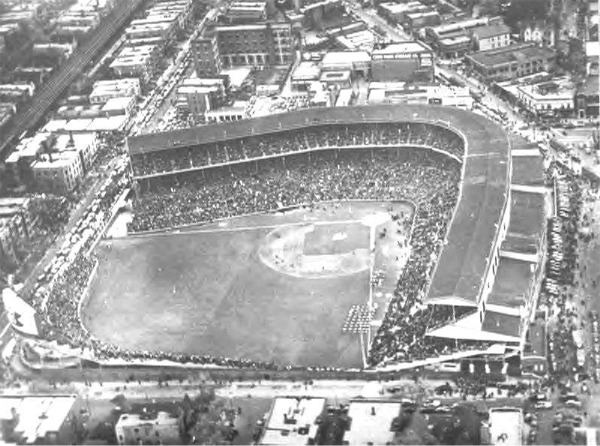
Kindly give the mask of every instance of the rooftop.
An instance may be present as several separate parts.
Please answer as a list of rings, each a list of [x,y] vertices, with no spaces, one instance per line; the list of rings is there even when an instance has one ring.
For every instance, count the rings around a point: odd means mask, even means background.
[[[292,77],[293,80],[315,80],[319,79],[320,74],[321,70],[319,66],[316,62],[306,61],[302,61],[296,68],[293,72]]]
[[[339,64],[360,63],[370,63],[371,58],[368,52],[364,51],[349,51],[347,52],[328,52],[324,57],[322,61],[323,65]]]
[[[326,402],[325,398],[297,397],[279,397],[274,400],[267,420],[265,424],[265,430],[260,444],[281,445],[294,445],[307,444],[309,438],[314,438],[317,428],[316,420],[325,410]]]
[[[521,320],[520,316],[510,315],[493,311],[489,309],[485,312],[482,328],[482,330],[507,336],[511,336],[516,338],[520,337],[521,331]],[[506,444],[512,444],[511,442]]]
[[[416,41],[407,41],[403,42],[399,42],[390,44],[385,47],[386,48],[378,49],[373,51],[373,56],[378,55],[384,55],[402,53],[411,53],[430,52],[431,50],[428,46],[420,42]]]
[[[511,183],[515,185],[536,186],[543,186],[545,182],[543,159],[536,144],[534,150],[529,150],[520,156],[515,156],[515,149],[512,153],[512,178]]]
[[[395,418],[399,416],[401,411],[401,403],[396,401],[359,401],[355,400],[350,402],[348,413],[350,420],[350,426],[344,436],[344,442],[351,445],[365,445],[369,444],[380,445],[390,444],[394,438],[394,433],[392,430],[392,424]]]
[[[485,51],[480,51],[467,56],[476,62],[483,65],[490,66],[505,64],[515,61],[525,61],[529,59],[544,57],[549,58],[555,55],[553,50],[543,47],[539,47],[534,44],[513,44],[502,48]]]
[[[478,27],[473,31],[476,36],[480,39],[483,39],[502,35],[506,34],[510,34],[510,28],[506,25],[502,23],[497,24],[491,24]]]
[[[0,420],[12,420],[13,416],[11,412],[13,408],[19,416],[18,423],[14,430],[17,435],[22,438],[23,444],[43,443],[46,438],[46,433],[58,432],[66,419],[77,399],[76,395],[68,395],[60,396],[56,395],[40,396],[6,396],[2,395],[0,398]]]
[[[500,444],[498,438],[505,438],[502,444],[509,445],[518,446],[522,445],[523,440],[522,436],[523,424],[523,418],[522,411],[517,408],[506,408],[495,408],[490,410],[489,418],[490,430],[490,434],[493,444]]]
[[[489,304],[504,306],[515,309],[525,304],[525,298],[529,288],[533,274],[531,263],[504,257],[500,257],[498,268],[495,281],[487,302]]]
[[[534,254],[538,249],[544,236],[546,225],[545,196],[539,193],[511,190],[511,214],[508,229],[504,243],[502,245],[502,249],[508,251],[513,251],[526,254],[527,253]]]

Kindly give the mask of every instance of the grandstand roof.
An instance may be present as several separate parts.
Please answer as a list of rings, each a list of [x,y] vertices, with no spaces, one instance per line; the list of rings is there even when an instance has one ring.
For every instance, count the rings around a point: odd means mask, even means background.
[[[503,242],[502,249],[508,251],[512,251],[525,254],[534,254],[537,250],[544,236],[546,215],[545,210],[545,196],[539,193],[525,192],[514,190],[511,193],[511,213],[510,220],[505,241]]]
[[[525,297],[528,291],[533,272],[530,268],[531,264],[527,262],[510,258],[500,257],[496,278],[491,292],[486,303],[514,308],[518,308],[525,303]]]
[[[520,337],[521,331],[520,329],[521,325],[521,321],[520,316],[511,315],[488,310],[485,314],[482,327],[482,330],[504,335],[516,337],[516,338]]]
[[[543,159],[537,145],[529,143],[525,144],[520,143],[513,140],[513,150],[511,151],[512,159],[512,179],[511,183],[516,185],[535,186],[543,186],[545,182]]]
[[[440,256],[428,295],[429,300],[456,298],[465,303],[475,304],[480,293],[492,248],[495,242],[505,207],[509,184],[509,166],[510,144],[502,127],[482,116],[457,108],[415,104],[404,104],[400,107],[387,104],[337,108],[317,108],[301,110],[288,113],[162,133],[136,136],[128,139],[128,147],[131,155],[147,153],[176,148],[186,148],[200,144],[263,134],[280,132],[310,126],[332,124],[354,124],[364,122],[426,122],[450,127],[463,135],[467,142],[467,152],[461,197],[447,236],[447,243]]]

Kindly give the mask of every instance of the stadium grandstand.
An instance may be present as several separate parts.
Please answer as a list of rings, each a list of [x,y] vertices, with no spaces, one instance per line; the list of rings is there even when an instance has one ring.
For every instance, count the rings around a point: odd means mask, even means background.
[[[509,139],[502,127],[481,116],[460,109],[421,105],[310,109],[266,117],[128,138],[135,194],[131,232],[163,230],[251,213],[271,211],[309,202],[352,199],[411,200],[417,207],[411,240],[412,252],[382,320],[371,326],[368,366],[382,370],[395,370],[446,361],[482,358],[505,369],[505,360],[521,356],[534,315],[544,257],[547,201],[541,158],[537,150]],[[99,359],[126,357],[129,361],[160,358],[184,362],[260,367],[265,365],[239,359],[149,352],[122,351],[118,346],[86,341],[73,323],[60,320],[39,330],[75,347],[90,347]],[[72,327],[74,335],[56,334],[64,326]],[[93,269],[93,262],[81,261],[85,268],[84,276]],[[68,312],[56,317],[79,317]]]

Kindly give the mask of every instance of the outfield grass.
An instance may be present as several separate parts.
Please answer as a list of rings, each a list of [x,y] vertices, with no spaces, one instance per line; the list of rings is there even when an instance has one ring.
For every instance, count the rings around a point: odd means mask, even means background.
[[[95,336],[123,347],[240,357],[285,364],[357,367],[361,365],[358,335],[343,334],[341,329],[349,307],[353,304],[365,302],[368,295],[368,272],[325,280],[296,278],[272,270],[262,264],[257,255],[259,246],[268,230],[254,230],[114,239],[110,251],[104,243],[98,252],[101,260],[97,279],[84,313],[84,324]]]

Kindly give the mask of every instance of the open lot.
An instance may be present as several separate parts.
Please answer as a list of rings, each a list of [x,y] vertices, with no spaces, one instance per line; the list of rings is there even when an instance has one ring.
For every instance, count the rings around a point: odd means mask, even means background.
[[[360,367],[362,363],[359,336],[341,331],[351,305],[366,303],[369,293],[369,271],[368,267],[369,229],[361,219],[369,215],[387,213],[386,203],[353,203],[345,212],[338,204],[325,205],[318,209],[295,210],[288,213],[247,217],[180,232],[120,238],[103,241],[97,249],[100,265],[89,299],[83,311],[84,325],[97,337],[125,348],[170,351],[193,354],[248,358],[253,360],[306,366],[325,365],[340,367]],[[267,265],[258,253],[276,237],[268,235],[284,230],[293,234],[312,234],[308,244],[313,255],[304,252],[304,244],[289,249],[302,257],[291,272],[282,266]],[[349,256],[359,267],[344,268],[335,275],[331,265],[345,266]],[[327,273],[325,281],[317,274],[321,269]],[[347,253],[356,248],[356,254]],[[334,261],[342,255],[342,261]]]

